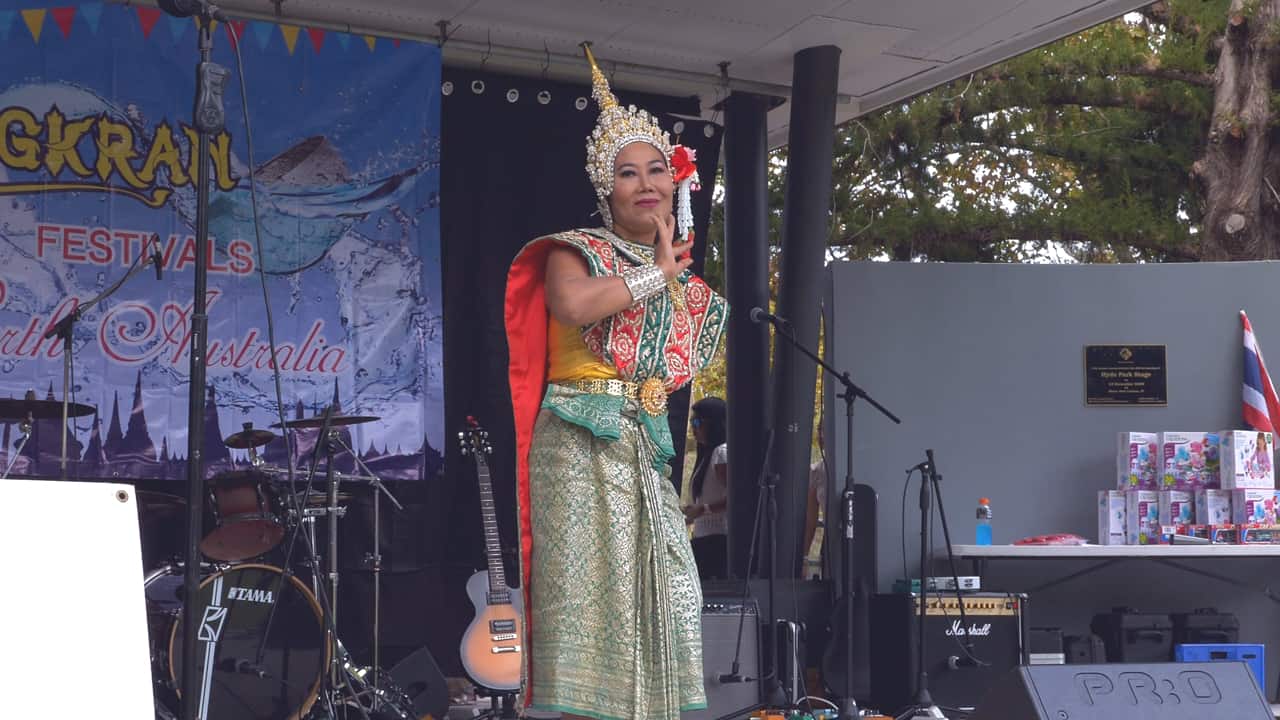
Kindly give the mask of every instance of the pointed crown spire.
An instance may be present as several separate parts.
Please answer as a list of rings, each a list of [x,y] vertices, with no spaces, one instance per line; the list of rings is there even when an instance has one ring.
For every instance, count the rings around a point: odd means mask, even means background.
[[[588,42],[583,42],[582,47],[592,71],[592,96],[601,110],[596,125],[587,141],[587,158],[586,169],[597,195],[598,206],[607,226],[613,226],[607,197],[613,192],[614,174],[614,162],[618,153],[627,145],[636,142],[645,142],[658,149],[671,167],[674,151],[668,133],[662,130],[655,117],[633,105],[624,108],[620,106],[610,87],[609,82],[598,66]]]

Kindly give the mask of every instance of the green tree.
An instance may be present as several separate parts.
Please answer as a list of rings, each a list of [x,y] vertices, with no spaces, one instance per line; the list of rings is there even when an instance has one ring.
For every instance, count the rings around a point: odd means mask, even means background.
[[[1280,256],[1274,229],[1280,214],[1280,156],[1272,149],[1277,101],[1271,87],[1276,71],[1280,0],[1163,0],[1134,13],[973,74],[911,100],[849,123],[837,130],[831,248],[836,257],[1020,262],[1056,242],[1080,261],[1242,259]],[[776,175],[775,199],[780,206],[782,178]]]

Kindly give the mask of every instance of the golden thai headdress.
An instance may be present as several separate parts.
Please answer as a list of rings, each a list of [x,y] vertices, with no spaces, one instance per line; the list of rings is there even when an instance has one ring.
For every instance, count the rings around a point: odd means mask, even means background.
[[[631,105],[625,109],[619,104],[590,50],[590,43],[581,44],[592,70],[592,96],[601,110],[597,123],[587,141],[587,156],[586,169],[597,195],[597,204],[606,227],[612,228],[612,218],[607,199],[613,190],[614,162],[618,153],[631,142],[646,142],[659,150],[665,158],[677,184],[676,218],[678,236],[685,236],[692,229],[692,215],[689,196],[691,191],[699,189],[694,150],[678,145],[672,145],[668,133],[662,130],[656,118],[644,110]]]

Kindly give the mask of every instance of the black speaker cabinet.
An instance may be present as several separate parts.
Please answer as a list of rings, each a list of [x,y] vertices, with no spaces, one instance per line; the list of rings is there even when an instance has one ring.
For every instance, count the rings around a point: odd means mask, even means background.
[[[1273,720],[1272,712],[1247,665],[1242,662],[1214,662],[1210,663],[1159,663],[1141,664],[1034,666],[1021,667],[1005,675],[984,698],[970,720],[1203,720],[1209,718],[1239,720]]]
[[[682,720],[712,720],[741,712],[743,717],[761,701],[760,666],[760,618],[755,601],[751,598],[744,602],[740,596],[704,596],[702,618],[703,676],[708,705],[706,709],[681,713]],[[731,674],[738,641],[740,617],[742,632],[738,674],[741,680],[727,679],[722,680],[720,676]]]
[[[1025,627],[1022,614],[1025,596],[990,593],[966,593],[962,595],[968,625],[962,624],[956,594],[928,595],[926,609],[926,652],[925,663],[931,695],[937,705],[960,708],[975,707],[985,691],[1010,669],[1022,663],[1025,640]],[[889,714],[913,702],[915,698],[918,596],[903,594],[873,595],[871,609],[871,705]],[[973,644],[972,658],[967,657],[962,643],[966,632]]]
[[[398,662],[390,672],[392,678],[398,687],[412,700],[415,717],[427,717],[444,718],[448,712],[450,700],[445,678],[428,649],[424,646]]]

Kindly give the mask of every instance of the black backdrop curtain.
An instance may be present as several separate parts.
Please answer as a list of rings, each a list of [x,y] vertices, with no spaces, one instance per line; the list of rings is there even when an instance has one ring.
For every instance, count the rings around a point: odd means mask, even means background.
[[[508,580],[516,583],[514,555],[517,544],[513,425],[507,381],[507,350],[503,320],[503,300],[507,267],[521,246],[535,237],[564,229],[599,226],[594,194],[585,172],[585,141],[598,114],[590,99],[589,72],[584,61],[581,86],[536,79],[507,77],[475,70],[445,68],[442,104],[441,214],[446,442],[444,473],[415,487],[401,484],[410,501],[406,512],[388,515],[385,503],[382,539],[388,572],[384,581],[382,636],[388,662],[426,643],[446,674],[462,675],[457,646],[472,612],[462,587],[469,574],[485,564],[474,466],[460,455],[454,437],[472,415],[489,431],[494,452],[490,460],[500,533],[507,556]],[[705,188],[693,200],[696,237],[705,238],[722,128],[697,119],[697,99],[620,93],[619,102],[641,106],[658,116],[664,128],[672,131],[679,120],[685,125],[676,140],[695,149]],[[670,418],[677,454],[673,477],[679,482],[687,417],[688,389],[672,398]],[[366,598],[360,596],[341,617],[358,634],[350,640],[343,634],[348,647],[364,648],[359,629],[369,612]],[[696,243],[694,271],[700,271],[706,248]],[[362,577],[349,592],[366,597],[367,584]],[[363,533],[356,521],[343,534]]]

